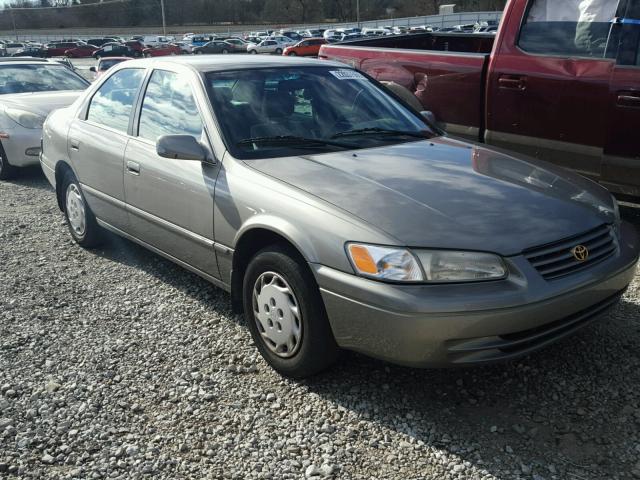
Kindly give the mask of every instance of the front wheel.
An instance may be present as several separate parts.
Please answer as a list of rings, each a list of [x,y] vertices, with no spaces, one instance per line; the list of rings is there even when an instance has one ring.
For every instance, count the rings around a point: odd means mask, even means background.
[[[75,177],[71,172],[67,172],[63,180],[62,186],[62,190],[64,197],[64,212],[69,230],[72,237],[76,243],[85,248],[91,248],[100,244],[102,239],[102,231],[96,220],[94,215],[86,201],[83,194],[79,183]]]
[[[283,375],[294,378],[304,378],[317,373],[329,367],[338,358],[339,350],[332,333],[318,287],[304,259],[291,248],[274,245],[259,252],[250,262],[245,275],[243,285],[243,298],[245,317],[254,341],[260,353],[270,366]]]
[[[257,54],[257,51],[255,50],[250,50],[249,53],[252,54]]]
[[[223,54],[227,54],[229,53],[227,49],[223,49],[221,53]]]
[[[203,54],[203,51],[200,50],[195,52],[197,54],[201,54],[199,55]]]
[[[277,48],[275,51],[275,52],[277,55],[281,55],[283,51],[281,48]]]
[[[297,56],[296,52],[291,52],[287,55],[292,56]]]

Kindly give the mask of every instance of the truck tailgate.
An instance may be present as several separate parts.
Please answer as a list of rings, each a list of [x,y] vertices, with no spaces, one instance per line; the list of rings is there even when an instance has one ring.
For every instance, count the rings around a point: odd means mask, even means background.
[[[490,53],[466,53],[390,48],[374,48],[346,44],[323,45],[319,57],[341,62],[363,71],[379,81],[389,81],[397,83],[407,89],[418,98],[426,110],[431,110],[449,133],[463,136],[477,140],[484,127],[484,105],[485,75]]]

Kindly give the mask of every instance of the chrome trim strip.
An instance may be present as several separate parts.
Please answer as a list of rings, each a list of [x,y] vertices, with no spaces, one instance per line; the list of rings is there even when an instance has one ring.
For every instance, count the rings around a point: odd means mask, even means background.
[[[450,135],[460,136],[472,138],[476,141],[478,140],[480,129],[477,127],[459,124],[442,122],[438,122],[438,126],[445,130]]]
[[[228,292],[231,292],[231,287],[219,279],[210,275],[187,263],[178,259],[167,253],[157,248],[152,246],[145,242],[99,219],[96,219],[98,224],[102,227],[108,230],[133,242],[138,244],[159,255],[196,274],[220,288]]]
[[[214,241],[168,221],[140,209],[129,204],[125,204],[125,207],[128,212],[143,219],[156,224],[163,228],[201,245],[207,248],[214,248]]]

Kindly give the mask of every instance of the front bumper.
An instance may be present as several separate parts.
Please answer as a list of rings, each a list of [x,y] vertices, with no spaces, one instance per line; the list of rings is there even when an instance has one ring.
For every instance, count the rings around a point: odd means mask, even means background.
[[[523,256],[507,258],[510,274],[507,280],[470,284],[430,285],[394,285],[369,280],[319,265],[311,265],[321,292],[336,341],[342,347],[394,363],[417,367],[430,367],[484,363],[519,357],[567,336],[612,308],[635,275],[639,251],[638,239],[634,227],[624,222],[621,227],[619,247],[615,254],[587,269],[550,281],[544,280]]]
[[[40,141],[42,133],[41,129],[12,128],[4,132],[9,136],[0,140],[6,154],[8,161],[12,166],[19,167],[24,167],[39,164],[40,145]]]

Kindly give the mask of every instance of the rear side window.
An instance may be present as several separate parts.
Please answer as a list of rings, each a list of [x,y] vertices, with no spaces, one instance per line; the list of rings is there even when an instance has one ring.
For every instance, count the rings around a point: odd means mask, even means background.
[[[198,139],[202,136],[203,124],[188,82],[184,77],[176,73],[162,70],[155,70],[152,75],[146,91],[140,115],[139,136],[154,142],[162,135],[191,135]]]
[[[140,87],[144,74],[144,70],[140,69],[124,69],[117,72],[108,79],[100,88],[93,97],[88,109],[87,120],[124,132],[128,130],[129,120],[137,92]]]
[[[573,0],[569,1],[547,0],[531,0],[520,35],[519,45],[524,51],[535,54],[574,57],[604,58],[607,53],[612,21],[616,16],[619,1],[613,0]]]

